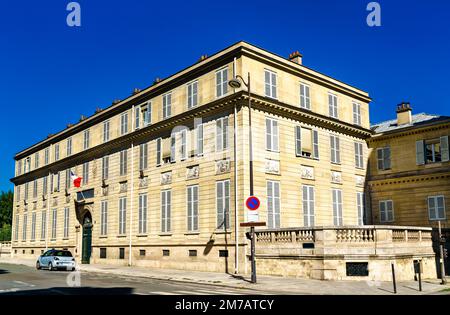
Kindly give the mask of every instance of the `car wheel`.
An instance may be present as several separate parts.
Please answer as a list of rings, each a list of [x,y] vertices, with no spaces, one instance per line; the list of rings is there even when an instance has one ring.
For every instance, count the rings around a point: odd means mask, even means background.
[[[36,269],[38,270],[42,269],[41,268],[39,261],[37,261],[36,264]]]
[[[72,271],[75,271],[77,269],[74,267],[73,266]]]
[[[48,266],[48,270],[51,271],[55,270],[54,269],[52,263],[50,262]]]

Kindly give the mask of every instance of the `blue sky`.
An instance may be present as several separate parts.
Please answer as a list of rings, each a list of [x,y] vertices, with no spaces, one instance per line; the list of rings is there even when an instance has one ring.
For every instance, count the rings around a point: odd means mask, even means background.
[[[17,152],[64,128],[66,124],[76,122],[81,115],[92,115],[96,107],[108,107],[114,99],[127,97],[135,87],[143,88],[150,85],[156,77],[165,77],[193,63],[203,54],[210,55],[242,39],[285,57],[296,49],[303,53],[305,65],[369,92],[374,101],[371,105],[371,123],[393,118],[395,114],[395,105],[403,100],[410,101],[415,113],[424,112],[450,115],[450,107],[447,99],[450,68],[450,28],[448,24],[450,12],[450,2],[443,0],[422,2],[398,0],[380,1],[382,26],[373,28],[367,26],[366,21],[368,0],[327,1],[323,0],[267,1],[159,1],[129,0],[125,1],[81,0],[81,27],[69,28],[66,23],[68,0],[41,0],[37,1],[3,1],[0,5],[0,101],[3,116],[0,132],[3,137],[0,147],[0,191],[13,188],[9,180],[14,174],[13,156]]]

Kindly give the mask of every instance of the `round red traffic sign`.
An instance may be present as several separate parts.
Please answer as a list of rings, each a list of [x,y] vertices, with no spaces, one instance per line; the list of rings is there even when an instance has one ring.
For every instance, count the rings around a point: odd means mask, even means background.
[[[260,200],[255,196],[249,196],[246,201],[246,205],[249,210],[253,211],[258,209],[260,205]]]

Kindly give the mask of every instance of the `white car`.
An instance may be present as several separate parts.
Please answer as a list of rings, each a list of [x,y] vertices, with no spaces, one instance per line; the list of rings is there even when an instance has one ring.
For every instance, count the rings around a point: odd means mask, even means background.
[[[76,266],[75,259],[72,255],[70,251],[64,250],[59,250],[51,249],[42,254],[38,259],[36,263],[37,270],[45,268],[51,271],[54,270],[61,269],[70,270],[74,271]]]

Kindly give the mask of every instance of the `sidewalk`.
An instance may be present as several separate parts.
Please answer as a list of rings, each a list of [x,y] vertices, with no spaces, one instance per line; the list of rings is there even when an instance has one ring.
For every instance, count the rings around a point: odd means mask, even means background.
[[[141,267],[133,267],[109,265],[92,264],[90,265],[80,265],[80,271],[100,273],[113,275],[121,277],[139,277],[182,282],[216,285],[223,287],[254,289],[256,294],[305,294],[328,295],[393,295],[393,287],[391,282],[347,281],[325,281],[308,279],[290,278],[270,276],[258,276],[258,284],[253,284],[249,282],[249,277],[245,276],[232,275],[223,273],[190,271],[167,269],[153,269]],[[440,285],[440,280],[435,279],[433,280],[424,280],[422,284],[423,291],[421,293],[418,288],[418,282],[414,281],[400,282],[397,283],[397,294],[411,295],[424,294],[443,294],[442,289],[450,289],[450,285]],[[20,264],[35,267],[35,260],[15,259],[0,257],[0,263]]]

